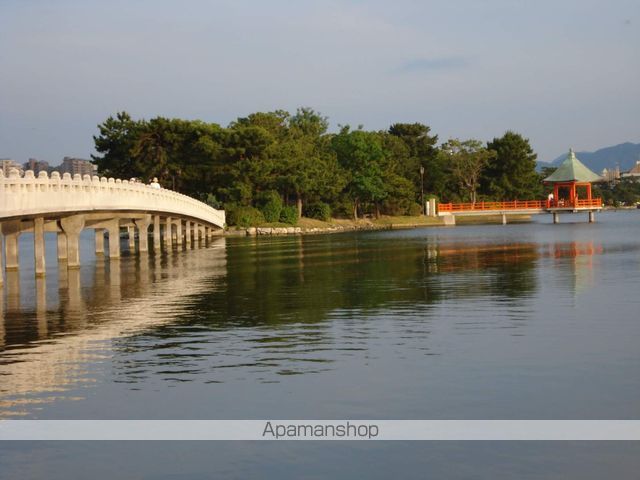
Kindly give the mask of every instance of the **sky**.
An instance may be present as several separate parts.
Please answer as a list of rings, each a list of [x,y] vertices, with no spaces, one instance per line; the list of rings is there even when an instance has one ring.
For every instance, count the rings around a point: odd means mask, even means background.
[[[119,111],[128,111],[134,118],[171,117],[198,119],[223,125],[253,112],[309,106],[329,117],[332,131],[345,124],[372,129],[386,129],[395,122],[419,122],[429,125],[442,143],[450,138],[490,140],[511,129],[528,137],[540,161],[550,161],[570,148],[588,151],[628,141],[640,143],[640,2],[636,0],[475,0],[395,1],[175,0],[0,0],[0,158],[12,158],[22,163],[31,157],[59,164],[63,156],[90,157],[98,124]]]

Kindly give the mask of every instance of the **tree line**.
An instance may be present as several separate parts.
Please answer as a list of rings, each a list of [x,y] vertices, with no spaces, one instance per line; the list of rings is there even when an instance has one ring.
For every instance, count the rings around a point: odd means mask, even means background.
[[[282,110],[253,113],[232,122],[226,127],[197,120],[172,119],[161,117],[134,120],[126,111],[110,117],[98,126],[99,133],[94,138],[96,153],[92,158],[102,174],[123,178],[134,177],[146,182],[156,176],[163,186],[201,199],[230,213],[229,220],[236,223],[257,221],[252,216],[264,216],[267,221],[291,220],[302,215],[325,220],[332,216],[358,218],[364,214],[420,215],[423,198],[434,197],[445,202],[538,198],[542,193],[541,177],[536,172],[536,156],[526,138],[512,131],[490,141],[451,139],[439,145],[429,126],[419,123],[394,123],[388,130],[368,131],[361,127],[340,126],[337,133],[328,133],[328,119],[310,108],[300,108],[293,114]]]

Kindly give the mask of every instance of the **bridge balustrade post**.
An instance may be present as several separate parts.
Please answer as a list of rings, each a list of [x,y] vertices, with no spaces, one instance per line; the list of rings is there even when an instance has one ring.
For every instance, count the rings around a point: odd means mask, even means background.
[[[154,215],[153,243],[154,247],[154,251],[159,252],[161,247],[160,226],[160,216],[158,215]]]
[[[41,277],[45,276],[46,270],[46,266],[44,238],[44,217],[38,217],[34,219],[34,247],[35,273],[36,277]]]
[[[147,215],[143,218],[134,220],[135,225],[138,229],[139,245],[139,252],[148,252],[148,232],[149,226],[151,222],[151,215]]]
[[[18,241],[21,230],[21,220],[14,220],[12,221],[8,221],[2,222],[2,233],[4,234],[5,260],[6,262],[5,267],[6,271],[14,271],[19,269],[19,252]]]
[[[67,251],[67,268],[71,269],[80,268],[79,248],[79,235],[84,227],[85,221],[85,217],[82,215],[75,215],[73,216],[65,217],[60,220],[60,225],[66,235]]]

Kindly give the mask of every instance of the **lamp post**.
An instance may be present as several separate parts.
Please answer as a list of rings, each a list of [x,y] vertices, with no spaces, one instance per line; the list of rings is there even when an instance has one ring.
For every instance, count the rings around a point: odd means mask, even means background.
[[[422,215],[425,215],[424,191],[424,170],[425,172],[424,166],[420,165],[421,183],[421,209]]]

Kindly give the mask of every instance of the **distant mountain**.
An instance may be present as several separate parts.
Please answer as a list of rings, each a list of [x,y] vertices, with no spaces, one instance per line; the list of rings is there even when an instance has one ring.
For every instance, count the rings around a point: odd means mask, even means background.
[[[619,165],[620,171],[623,172],[630,170],[640,159],[640,143],[638,144],[628,142],[600,149],[594,152],[576,152],[577,158],[596,173],[600,173],[604,168],[611,169]],[[557,166],[563,162],[568,153],[563,153],[550,163],[538,162],[538,168],[546,166]]]

